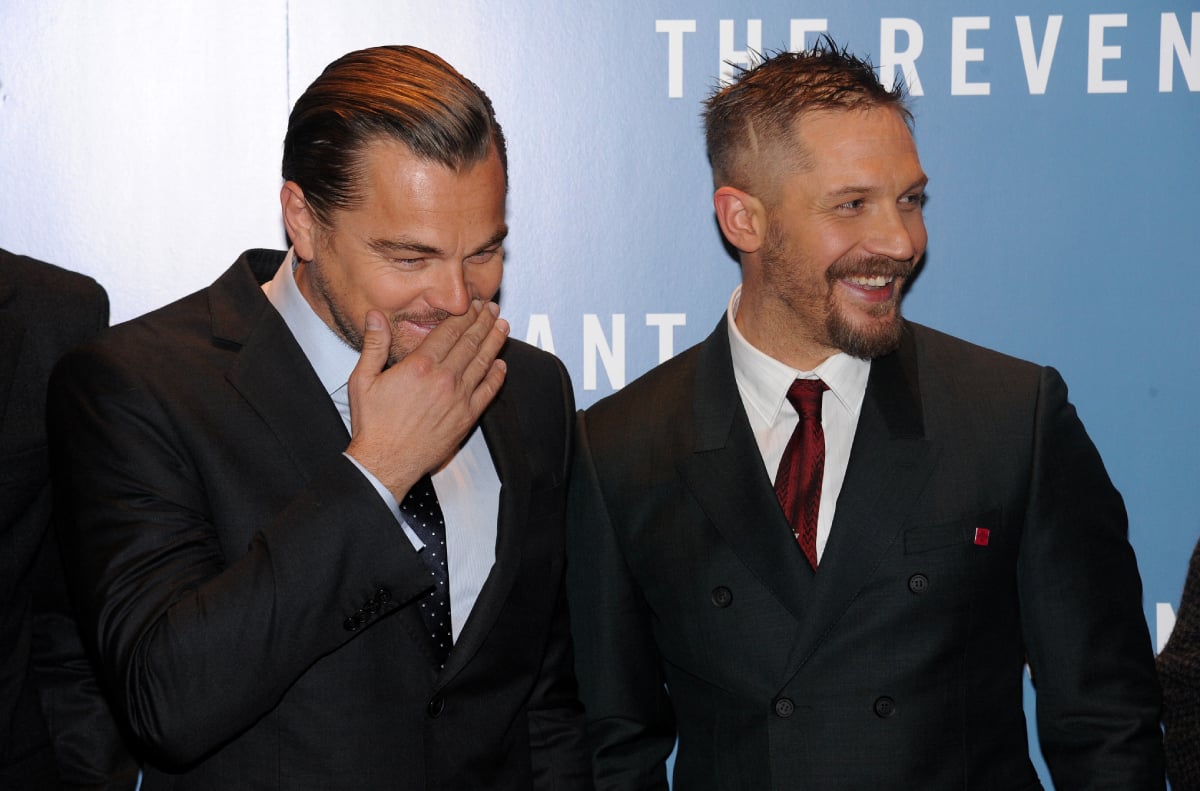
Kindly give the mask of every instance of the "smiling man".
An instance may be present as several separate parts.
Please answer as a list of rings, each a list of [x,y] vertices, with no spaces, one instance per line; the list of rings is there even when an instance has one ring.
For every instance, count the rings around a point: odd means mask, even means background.
[[[708,99],[705,117],[717,222],[741,260],[743,279],[711,337],[589,409],[580,419],[568,517],[568,589],[598,789],[665,789],[665,761],[677,741],[674,789],[1040,789],[1030,755],[1021,698],[1027,660],[1038,690],[1038,735],[1057,788],[1162,789],[1163,779],[1158,688],[1124,508],[1055,371],[967,344],[901,318],[901,295],[925,253],[925,181],[902,94],[882,88],[872,68],[827,40],[810,52],[780,54],[743,73]]]
[[[487,96],[439,57],[414,47],[382,47],[348,54],[330,65],[295,104],[284,145],[281,203],[291,251],[248,251],[211,287],[115,329],[60,363],[51,388],[53,455],[72,581],[106,677],[145,757],[143,789],[569,789],[590,787],[562,588],[565,493],[574,407],[568,375],[554,357],[508,338],[494,299],[502,278],[507,183],[505,141]]]

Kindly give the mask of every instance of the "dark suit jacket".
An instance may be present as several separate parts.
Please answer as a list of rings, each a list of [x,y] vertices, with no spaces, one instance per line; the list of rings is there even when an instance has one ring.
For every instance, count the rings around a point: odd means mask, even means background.
[[[1200,543],[1198,543],[1191,558],[1175,626],[1167,644],[1158,658],[1158,668],[1163,687],[1165,737],[1168,774],[1174,790],[1200,789]]]
[[[250,251],[209,288],[114,330],[62,361],[51,384],[54,464],[73,492],[73,571],[106,672],[121,689],[125,715],[152,754],[143,789],[217,789],[574,788],[588,781],[562,583],[565,492],[573,402],[566,373],[554,357],[514,341],[507,344],[508,379],[481,424],[502,484],[495,565],[442,672],[413,601],[428,591],[427,572],[385,504],[342,452],[350,440],[336,409],[285,324],[259,289],[283,260],[277,251]]]
[[[52,366],[67,349],[88,339],[108,323],[108,299],[103,289],[91,278],[0,249],[0,788],[16,790],[34,788],[133,787],[138,770],[125,749],[83,649],[67,598],[52,522],[45,417],[46,386]]]
[[[1056,373],[908,324],[899,351],[874,361],[829,541],[817,573],[808,568],[777,503],[734,381],[724,320],[707,340],[589,409],[581,419],[568,520],[568,586],[575,618],[577,664],[599,789],[664,788],[664,759],[679,736],[674,789],[1027,789],[1040,787],[1028,754],[1021,690],[1026,656],[1037,681],[1040,741],[1058,788],[1162,788],[1159,698],[1134,556],[1127,542],[1125,510]]]

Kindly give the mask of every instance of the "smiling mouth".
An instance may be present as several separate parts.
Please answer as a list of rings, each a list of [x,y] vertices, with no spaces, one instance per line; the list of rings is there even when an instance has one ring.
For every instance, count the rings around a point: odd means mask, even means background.
[[[873,289],[882,288],[890,285],[895,279],[894,275],[862,275],[858,276],[848,276],[841,279],[851,285],[861,288]]]

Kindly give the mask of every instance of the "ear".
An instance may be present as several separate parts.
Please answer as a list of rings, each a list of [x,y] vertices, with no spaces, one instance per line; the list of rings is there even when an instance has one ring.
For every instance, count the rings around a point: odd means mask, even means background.
[[[281,189],[280,198],[283,218],[287,232],[298,257],[305,262],[315,258],[315,235],[318,225],[309,207],[303,192],[299,185],[292,181],[286,181]]]
[[[729,243],[743,253],[750,254],[758,251],[762,244],[767,225],[765,208],[761,201],[748,193],[730,186],[722,186],[715,191],[713,201],[717,219],[723,234]]]

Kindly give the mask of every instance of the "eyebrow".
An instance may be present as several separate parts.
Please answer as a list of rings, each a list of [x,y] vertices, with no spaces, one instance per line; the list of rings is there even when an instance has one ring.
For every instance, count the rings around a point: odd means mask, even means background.
[[[827,193],[827,198],[835,198],[852,194],[869,194],[878,190],[867,186],[849,185]],[[929,179],[927,175],[922,175],[922,177],[915,181],[903,190],[902,193],[908,193],[916,189],[923,189],[929,184]]]
[[[412,239],[402,237],[393,239],[370,239],[367,244],[374,251],[382,255],[394,255],[402,253],[417,253],[422,255],[439,256],[444,255],[444,250]],[[502,226],[480,247],[468,254],[468,257],[500,245],[510,232],[507,226]]]

